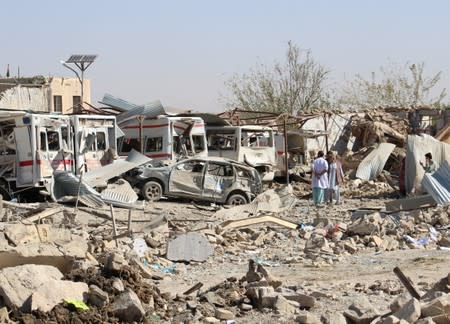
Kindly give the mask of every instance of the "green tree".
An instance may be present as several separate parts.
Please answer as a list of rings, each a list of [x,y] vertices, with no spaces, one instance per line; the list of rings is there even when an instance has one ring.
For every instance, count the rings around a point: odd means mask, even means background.
[[[426,76],[424,71],[425,65],[424,61],[416,64],[408,64],[401,66],[391,63],[385,67],[380,67],[380,79],[373,71],[370,80],[366,80],[359,74],[355,76],[355,79],[347,83],[344,87],[338,101],[339,105],[348,108],[400,107],[422,106],[441,107],[442,101],[446,95],[446,88],[439,90],[436,89],[441,78],[441,71],[431,76]]]
[[[225,103],[228,109],[239,108],[254,111],[267,111],[279,113],[287,113],[295,115],[305,109],[318,106],[321,100],[324,96],[324,85],[329,71],[314,60],[309,50],[302,50],[290,41],[286,53],[286,61],[283,63],[276,63],[272,66],[268,66],[261,64],[250,70],[247,74],[239,75],[235,75],[225,83],[230,91],[232,97],[227,99]]]

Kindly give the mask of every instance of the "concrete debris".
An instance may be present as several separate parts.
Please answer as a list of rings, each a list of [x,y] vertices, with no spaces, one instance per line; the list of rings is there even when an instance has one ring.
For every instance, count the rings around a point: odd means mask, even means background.
[[[193,232],[188,233],[180,235],[175,239],[168,242],[167,249],[167,259],[174,261],[194,261],[203,262],[207,260],[214,252],[208,240],[204,235]]]
[[[348,228],[348,232],[359,235],[368,235],[380,233],[383,221],[379,212],[370,214],[361,216],[354,220],[352,224],[350,224]]]
[[[418,320],[421,314],[421,308],[420,303],[417,299],[413,298],[412,298],[401,308],[392,315],[401,320],[405,320],[409,323],[413,323]]]
[[[40,310],[44,312],[48,312],[56,305],[62,302],[64,298],[69,298],[82,301],[86,301],[86,295],[88,291],[87,284],[80,282],[73,282],[60,279],[64,276],[57,268],[45,265],[37,265],[30,264],[20,266],[5,268],[0,271],[0,294],[8,307],[16,307],[25,312],[29,312],[33,310]]]
[[[121,320],[128,323],[140,322],[145,313],[144,309],[139,298],[133,290],[127,290],[119,295],[117,299],[111,304],[111,312],[115,315]]]
[[[43,224],[34,225],[14,224],[5,224],[3,230],[4,238],[0,237],[0,268],[10,267],[30,262],[37,264],[41,264],[52,265],[59,268],[61,271],[66,272],[71,268],[74,261],[78,259],[84,259],[88,248],[83,232],[76,233],[68,229],[58,228],[51,225]]]
[[[270,189],[260,194],[249,204],[236,206],[228,209],[223,209],[216,212],[212,217],[214,220],[221,221],[230,221],[245,218],[251,216],[256,216],[268,214],[278,214],[290,209],[296,204],[296,198],[292,194],[292,186],[285,186],[277,190]]]
[[[349,307],[344,313],[345,317],[346,317],[354,323],[359,323],[361,324],[365,323],[369,323],[376,318],[381,315],[380,311],[371,304],[367,297],[363,296],[355,298],[353,302]]]

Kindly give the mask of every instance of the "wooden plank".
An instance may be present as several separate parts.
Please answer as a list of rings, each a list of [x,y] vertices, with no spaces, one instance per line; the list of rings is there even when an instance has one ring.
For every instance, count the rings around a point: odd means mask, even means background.
[[[111,215],[113,226],[113,233],[115,238],[116,236],[115,241],[116,247],[118,247],[117,234],[116,220],[115,219],[114,210],[112,205],[111,203],[110,208]]]
[[[203,286],[203,283],[200,282],[196,284],[183,293],[183,295],[188,295],[195,291],[199,289]]]
[[[277,217],[266,215],[267,216],[262,216],[237,220],[226,221],[221,224],[222,229],[225,230],[233,228],[242,227],[261,223],[268,222],[274,223],[288,228],[294,229],[298,229],[298,224],[288,221],[281,219]]]
[[[38,203],[17,203],[3,200],[3,205],[7,207],[14,208],[29,210],[36,210],[41,205]]]
[[[50,216],[63,211],[63,208],[61,207],[54,207],[56,208],[46,209],[32,216],[25,219],[25,221],[34,222]]]
[[[393,270],[393,271],[397,276],[402,283],[411,295],[413,297],[420,301],[421,297],[417,291],[414,287],[412,283],[408,277],[401,271],[399,267],[395,267]]]

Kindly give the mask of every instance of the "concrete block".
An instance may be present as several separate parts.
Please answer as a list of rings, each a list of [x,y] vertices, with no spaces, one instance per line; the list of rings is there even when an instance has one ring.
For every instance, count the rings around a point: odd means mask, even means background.
[[[234,313],[228,310],[221,308],[217,308],[215,312],[215,317],[220,320],[233,320],[235,317]]]
[[[63,275],[58,269],[52,266],[28,264],[26,265],[5,268],[0,271],[0,294],[3,298],[7,306],[12,307],[23,308],[24,304],[28,299],[32,293],[36,291],[41,286],[50,284],[61,279]]]
[[[188,232],[190,233],[183,234],[179,236],[175,239],[169,242],[167,246],[167,259],[174,261],[192,261],[203,262],[207,260],[209,256],[213,255],[214,251],[207,238],[203,235],[199,233],[193,232]]]
[[[418,320],[421,314],[421,308],[420,303],[417,299],[413,298],[412,298],[401,308],[393,314],[396,318],[405,320],[408,322],[412,323]]]

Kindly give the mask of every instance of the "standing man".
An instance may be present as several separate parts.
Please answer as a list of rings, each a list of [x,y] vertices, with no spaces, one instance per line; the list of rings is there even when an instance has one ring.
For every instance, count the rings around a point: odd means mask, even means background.
[[[324,193],[328,186],[328,177],[327,173],[328,169],[328,164],[324,157],[324,151],[318,151],[317,158],[313,161],[312,170],[312,185],[313,201],[316,206],[322,204],[324,200]]]
[[[426,153],[425,156],[425,161],[426,159],[425,166],[421,161],[420,164],[423,168],[426,174],[427,173],[431,173],[435,172],[437,168],[435,163],[433,162],[431,153]]]
[[[344,181],[344,175],[341,163],[336,158],[332,151],[328,151],[327,153],[328,171],[328,175],[329,185],[326,191],[326,202],[332,203],[334,198],[336,204],[340,204],[340,192],[339,187]]]

